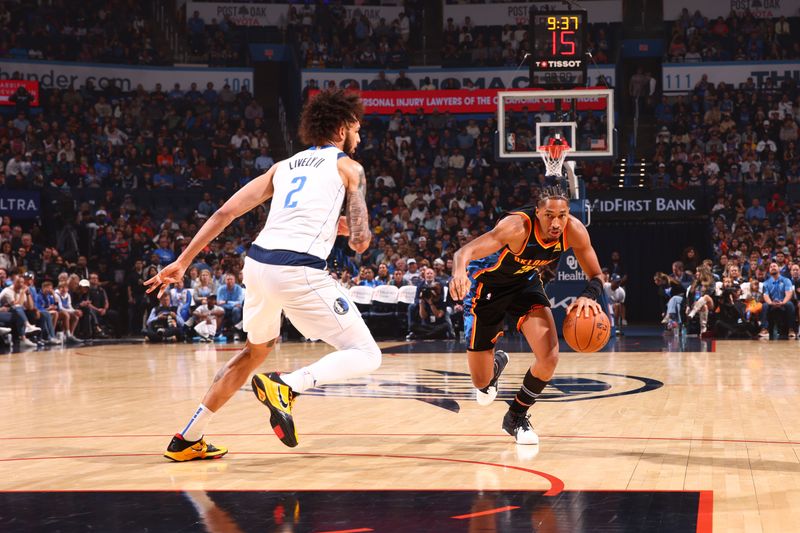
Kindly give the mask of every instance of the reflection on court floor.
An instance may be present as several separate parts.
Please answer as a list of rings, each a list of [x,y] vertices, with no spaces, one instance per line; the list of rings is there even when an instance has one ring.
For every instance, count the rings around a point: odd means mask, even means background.
[[[697,520],[704,512],[705,500],[699,492],[564,492],[548,497],[541,492],[505,491],[307,491],[286,492],[252,491],[186,491],[181,492],[26,492],[0,494],[0,508],[14,510],[13,517],[0,517],[0,529],[6,533],[34,531],[44,523],[51,523],[60,532],[111,531],[205,531],[211,533],[266,532],[443,532],[479,531],[484,532],[627,532],[636,531],[678,533],[702,531]]]

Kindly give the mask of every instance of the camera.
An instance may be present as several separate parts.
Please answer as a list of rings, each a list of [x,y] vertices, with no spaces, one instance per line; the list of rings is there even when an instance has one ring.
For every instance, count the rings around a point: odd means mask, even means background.
[[[427,299],[433,297],[434,293],[433,289],[430,287],[423,287],[420,292],[420,298],[423,299]]]

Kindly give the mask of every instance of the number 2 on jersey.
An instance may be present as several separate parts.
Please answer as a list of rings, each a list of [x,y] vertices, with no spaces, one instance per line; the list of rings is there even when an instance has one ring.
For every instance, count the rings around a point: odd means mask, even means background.
[[[306,182],[307,176],[298,176],[293,178],[291,182],[293,184],[297,184],[295,188],[290,191],[286,197],[284,208],[295,208],[297,205],[297,200],[292,201],[292,196],[296,193],[302,190]]]

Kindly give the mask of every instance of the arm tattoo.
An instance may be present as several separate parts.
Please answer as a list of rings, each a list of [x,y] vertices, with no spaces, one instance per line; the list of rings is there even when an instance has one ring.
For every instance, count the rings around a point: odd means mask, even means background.
[[[348,189],[347,196],[347,218],[350,234],[349,241],[351,245],[357,246],[369,241],[371,237],[367,207],[365,199],[366,187],[366,177],[363,168],[359,165],[358,169],[359,181],[358,185],[356,189]]]

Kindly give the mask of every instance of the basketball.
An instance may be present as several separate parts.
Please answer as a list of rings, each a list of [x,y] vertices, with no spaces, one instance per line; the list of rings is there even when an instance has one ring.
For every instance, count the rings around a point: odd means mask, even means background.
[[[608,316],[602,312],[587,317],[582,312],[581,316],[577,316],[577,308],[573,308],[565,317],[562,328],[563,336],[568,345],[576,352],[589,353],[598,351],[606,345],[610,337],[610,322]]]

